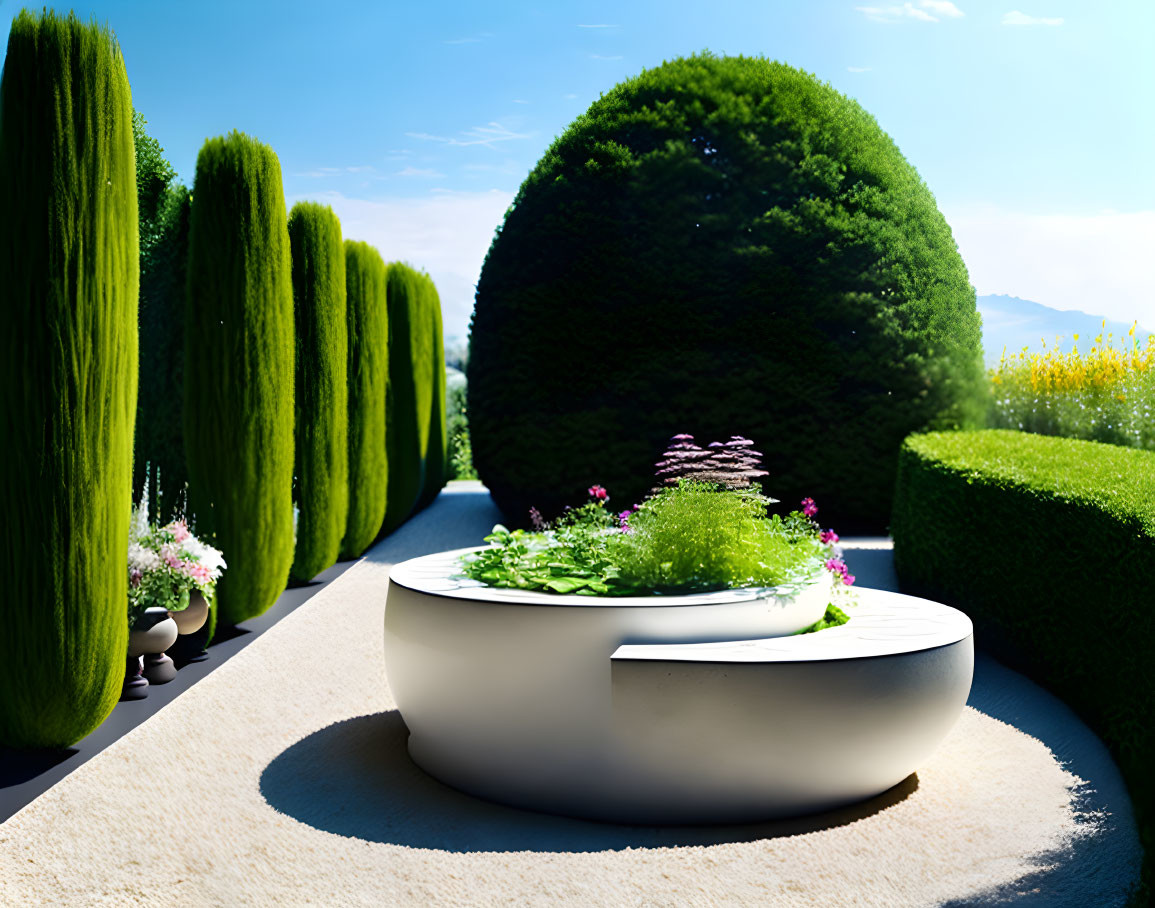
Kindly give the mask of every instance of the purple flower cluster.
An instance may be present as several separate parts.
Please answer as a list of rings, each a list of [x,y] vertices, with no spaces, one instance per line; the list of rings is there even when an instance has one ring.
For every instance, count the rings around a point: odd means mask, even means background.
[[[825,565],[826,569],[838,575],[840,575],[843,583],[848,586],[852,585],[855,581],[855,576],[849,573],[848,568],[844,561],[840,558],[831,558],[826,561]]]
[[[712,442],[705,449],[695,443],[692,435],[681,434],[673,436],[669,446],[656,465],[656,477],[662,486],[676,486],[681,479],[712,483],[729,489],[748,489],[757,480],[769,474],[760,468],[761,453],[753,449],[753,442],[741,436],[732,436],[728,442]]]
[[[623,533],[632,533],[633,529],[628,522],[630,517],[639,510],[639,506],[636,505],[631,508],[620,512],[617,516],[619,527]]]

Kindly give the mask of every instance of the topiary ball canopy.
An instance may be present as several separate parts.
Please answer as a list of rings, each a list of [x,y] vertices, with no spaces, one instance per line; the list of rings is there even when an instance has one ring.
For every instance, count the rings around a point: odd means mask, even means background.
[[[804,495],[818,500],[822,522],[849,531],[884,530],[888,519],[900,443],[912,431],[966,424],[980,416],[982,384],[980,320],[964,263],[929,190],[889,137],[859,105],[807,73],[764,59],[699,55],[648,70],[601,97],[553,145],[524,182],[489,251],[478,283],[468,371],[469,408],[475,466],[510,523],[524,524],[531,504],[547,514],[583,500],[585,488],[600,482],[623,507],[641,499],[653,485],[653,466],[672,435],[689,432],[704,443],[742,434],[765,452],[766,490],[793,508]]]

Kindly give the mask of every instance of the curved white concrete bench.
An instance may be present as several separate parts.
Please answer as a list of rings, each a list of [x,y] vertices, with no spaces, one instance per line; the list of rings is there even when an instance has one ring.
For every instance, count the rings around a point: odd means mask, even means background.
[[[410,732],[409,753],[428,773],[464,791],[517,806],[583,817],[638,823],[734,822],[818,811],[870,797],[895,785],[920,766],[957,720],[969,692],[974,660],[970,621],[961,613],[937,603],[863,589],[849,625],[809,635],[785,637],[821,618],[831,590],[825,577],[792,599],[781,599],[770,590],[733,590],[688,596],[601,598],[494,589],[453,577],[461,550],[406,561],[392,568],[385,617],[386,676]]]

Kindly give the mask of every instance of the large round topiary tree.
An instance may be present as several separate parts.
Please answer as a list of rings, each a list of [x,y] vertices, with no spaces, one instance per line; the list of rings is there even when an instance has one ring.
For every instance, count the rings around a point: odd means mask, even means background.
[[[289,240],[280,166],[273,149],[237,131],[206,142],[198,155],[190,220],[185,348],[184,433],[189,480],[189,502],[199,532],[222,550],[228,566],[217,586],[219,621],[230,625],[264,613],[284,589],[294,554],[292,486],[294,463],[294,319]]]
[[[295,496],[299,509],[295,556],[290,575],[298,581],[307,581],[336,562],[345,532],[348,508],[348,409],[346,291],[346,261],[339,220],[329,207],[301,201],[292,208],[288,221],[291,252],[296,333],[296,383]]]
[[[137,312],[139,267],[137,204],[130,89],[120,48],[110,30],[53,14],[23,12],[13,20],[0,87],[0,465],[0,569],[5,579],[3,633],[0,637],[0,747],[32,748],[69,746],[96,728],[115,707],[123,680],[127,639],[127,557],[138,358]]]
[[[673,434],[688,431],[704,443],[740,434],[753,439],[766,456],[767,490],[790,505],[805,495],[819,500],[823,519],[849,530],[882,530],[887,522],[900,442],[913,430],[965,423],[981,415],[981,341],[973,289],[951,233],[925,184],[873,118],[854,102],[802,71],[762,59],[699,56],[677,60],[644,72],[603,96],[556,141],[523,184],[487,256],[477,289],[468,373],[470,423],[476,468],[509,521],[521,524],[531,504],[548,513],[581,498],[587,486],[601,482],[624,507],[649,490],[654,462]]]

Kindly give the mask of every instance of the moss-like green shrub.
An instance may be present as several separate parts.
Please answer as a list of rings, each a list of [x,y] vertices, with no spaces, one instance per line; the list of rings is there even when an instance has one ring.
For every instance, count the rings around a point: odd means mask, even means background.
[[[0,638],[0,746],[27,748],[68,746],[95,729],[115,707],[123,679],[127,641],[127,554],[138,359],[137,313],[139,268],[137,204],[130,89],[120,48],[108,29],[52,14],[18,13],[11,27],[0,88],[0,442],[4,465],[0,493],[0,568],[5,578],[4,631]]]
[[[652,465],[673,433],[758,438],[777,498],[790,503],[809,495],[823,502],[824,516],[848,532],[884,529],[889,515],[898,450],[905,435],[924,426],[944,428],[982,418],[981,330],[972,286],[948,226],[925,184],[873,118],[854,102],[804,72],[765,59],[702,56],[672,61],[626,81],[601,97],[558,138],[523,184],[488,253],[477,289],[468,373],[473,455],[478,472],[510,523],[521,524],[534,503],[549,516],[591,483],[602,482],[622,501],[637,501],[646,490]]]
[[[681,479],[676,487],[662,489],[627,519],[630,532],[621,535],[613,555],[623,577],[639,588],[660,591],[685,591],[754,585],[773,586],[820,568],[828,549],[812,539],[796,540],[785,530],[779,518],[765,519],[766,502],[759,495],[733,491],[718,492],[713,484]]]
[[[348,424],[346,262],[339,220],[329,207],[303,201],[294,206],[287,222],[291,249],[296,336],[295,497],[299,510],[295,556],[290,575],[299,581],[308,580],[336,562],[347,525],[348,499]]]
[[[448,480],[451,469],[448,446],[446,369],[443,330],[443,321],[439,296],[432,278],[425,274],[424,289],[424,306],[430,323],[431,365],[431,381],[430,408],[423,488],[418,507],[425,507],[435,499]]]
[[[436,295],[429,277],[406,264],[390,263],[388,270],[389,347],[389,383],[386,410],[386,435],[389,482],[383,534],[391,532],[407,520],[419,503],[426,484],[426,462],[430,438],[429,433],[434,394],[434,348],[432,326],[429,308]]]
[[[145,130],[146,120],[136,112],[133,125],[137,175],[137,192],[140,221],[140,291],[139,298],[140,376],[135,432],[133,494],[135,501],[142,493],[147,471],[151,469],[150,492],[154,503],[153,512],[164,523],[179,508],[188,477],[184,451],[182,401],[184,377],[184,330],[190,196],[186,187],[175,181],[176,172],[163,155],[164,149]]]
[[[228,568],[218,585],[216,606],[221,624],[234,624],[267,611],[285,586],[293,556],[294,380],[294,322],[290,251],[280,165],[273,149],[239,132],[206,141],[198,155],[190,222],[185,344],[184,434],[190,481],[189,502],[201,537],[223,551]]]
[[[1155,453],[1085,441],[998,430],[975,433],[934,433],[909,437],[901,451],[892,526],[895,566],[904,591],[945,602],[965,611],[975,621],[977,641],[1055,692],[1090,724],[1109,746],[1129,785],[1147,854],[1145,876],[1150,881],[1155,840],[1155,789],[1150,770],[1155,763],[1155,698],[1151,694],[1151,655],[1155,638]]]
[[[348,350],[348,475],[349,501],[347,521],[341,552],[343,558],[358,558],[373,541],[380,529],[384,518],[389,475],[386,457],[386,397],[389,374],[389,329],[387,305],[386,265],[377,250],[365,243],[346,240],[344,245],[346,266]]]

